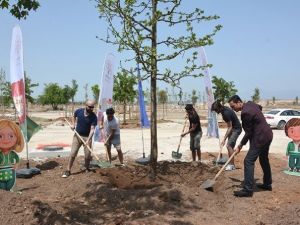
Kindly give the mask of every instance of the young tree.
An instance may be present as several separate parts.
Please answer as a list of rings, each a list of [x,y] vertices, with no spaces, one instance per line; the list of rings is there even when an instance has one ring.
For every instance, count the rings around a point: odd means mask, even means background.
[[[119,51],[129,50],[133,52],[132,60],[137,60],[142,67],[143,74],[142,79],[150,79],[151,93],[151,152],[150,157],[151,177],[155,178],[156,174],[157,155],[158,151],[157,140],[157,99],[156,94],[157,80],[161,80],[178,87],[181,79],[185,77],[199,77],[203,75],[199,72],[202,68],[199,62],[197,48],[201,46],[209,45],[213,44],[213,36],[221,29],[221,25],[216,25],[212,31],[201,38],[197,36],[200,32],[194,30],[194,26],[199,23],[205,21],[211,21],[219,18],[217,15],[209,16],[204,15],[204,11],[198,8],[193,8],[193,12],[187,12],[182,6],[182,0],[155,0],[141,1],[131,0],[127,1],[113,0],[97,0],[100,16],[106,20],[108,24],[108,32],[106,38],[100,38],[101,40],[118,46]],[[159,68],[158,65],[168,64],[172,61],[182,62],[182,67],[176,71],[172,72],[169,68]],[[174,32],[177,26],[180,30],[186,29],[183,33]]]
[[[5,103],[5,98],[4,94],[5,90],[6,78],[6,74],[4,70],[4,69],[1,68],[0,71],[0,99],[1,109],[2,113],[4,113],[6,104]]]
[[[13,16],[20,20],[21,19],[26,19],[27,15],[28,17],[29,12],[33,10],[36,11],[36,10],[40,5],[38,1],[34,0],[19,0],[15,3],[14,4],[10,4],[11,0],[0,0],[0,8],[4,9],[8,9]]]
[[[275,103],[276,99],[273,95],[272,100],[273,106]]]
[[[158,93],[158,102],[163,105],[163,118],[164,120],[165,110],[165,104],[167,103],[168,99],[167,92],[164,90],[159,90]]]
[[[84,86],[85,96],[84,94],[85,98],[85,103],[88,99],[88,86],[87,82]]]
[[[91,88],[93,95],[95,101],[97,102],[99,98],[100,90],[99,86],[100,85],[96,84],[92,86],[91,87]]]
[[[234,85],[233,81],[228,82],[223,79],[224,78],[219,78],[213,75],[212,80],[214,92],[214,95],[215,99],[219,99],[223,105],[224,104],[225,104],[229,98],[237,93],[237,89],[235,89],[235,85]]]
[[[76,94],[78,90],[78,85],[77,81],[73,79],[71,82],[72,83],[70,93],[72,105],[72,114],[74,111],[74,101],[75,101],[74,99]]]
[[[137,78],[129,74],[126,70],[122,70],[122,72],[118,72],[116,77],[115,77],[113,89],[113,99],[117,102],[123,105],[123,123],[126,124],[126,109],[128,104],[133,102],[137,94],[137,92],[138,91],[134,90],[134,87],[137,83]]]
[[[27,76],[26,72],[24,72],[25,84],[25,92],[26,102],[34,103],[35,99],[32,96],[33,92],[32,88],[34,88],[40,85],[38,84],[40,83],[32,83],[31,77]]]
[[[39,100],[38,101],[43,105],[51,105],[53,110],[57,110],[59,104],[65,104],[66,102],[66,96],[67,98],[68,94],[66,94],[66,89],[65,91],[56,83],[48,83],[50,84],[45,84],[45,88],[43,94],[39,96]]]
[[[259,88],[255,88],[254,93],[253,97],[252,95],[251,97],[253,102],[258,103],[260,100],[260,92]]]
[[[196,90],[192,90],[192,94],[191,99],[193,105],[195,105],[197,103],[198,97],[196,94]]]

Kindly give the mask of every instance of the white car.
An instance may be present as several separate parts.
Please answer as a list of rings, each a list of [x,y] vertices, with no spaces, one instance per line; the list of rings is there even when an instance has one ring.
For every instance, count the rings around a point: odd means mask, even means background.
[[[300,111],[295,110],[291,109],[272,109],[272,110],[264,114],[265,117],[267,122],[271,127],[275,127],[278,129],[284,129],[285,125],[290,119],[295,118],[299,118],[300,120]]]

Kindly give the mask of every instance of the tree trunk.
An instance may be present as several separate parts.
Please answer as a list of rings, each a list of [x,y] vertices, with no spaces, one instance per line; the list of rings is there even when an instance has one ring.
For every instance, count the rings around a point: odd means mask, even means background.
[[[124,102],[123,107],[123,124],[126,124],[126,105]]]
[[[131,121],[131,108],[132,110],[131,104],[129,104],[129,121]]]
[[[151,144],[150,165],[150,179],[151,177],[153,181],[154,180],[157,174],[157,169],[156,171],[157,163],[158,150],[157,139],[157,107],[156,88],[157,82],[156,84],[157,70],[157,61],[156,57],[157,49],[157,20],[156,16],[157,4],[157,0],[152,0],[152,17],[153,21],[152,26],[152,38],[151,36],[152,42],[151,63]]]

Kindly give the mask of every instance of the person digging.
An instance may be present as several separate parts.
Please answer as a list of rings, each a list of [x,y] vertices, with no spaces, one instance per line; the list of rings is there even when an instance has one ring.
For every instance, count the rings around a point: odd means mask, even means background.
[[[221,113],[223,119],[226,123],[227,125],[227,129],[221,144],[222,148],[225,144],[227,139],[227,144],[226,146],[228,151],[228,155],[229,157],[233,154],[235,145],[238,138],[242,131],[242,127],[240,122],[235,112],[231,109],[221,104],[219,100],[217,100],[211,105],[211,110],[216,112],[217,114]],[[232,159],[229,163],[225,168],[226,171],[236,170],[234,163],[234,158],[232,158]]]
[[[119,123],[118,119],[114,116],[115,112],[113,108],[108,108],[106,111],[106,115],[102,118],[102,122],[100,124],[100,129],[104,128],[105,141],[104,143],[108,156],[110,164],[112,160],[111,153],[111,146],[113,145],[116,149],[118,153],[118,157],[122,167],[123,166],[124,166],[123,158],[123,154],[121,149],[120,130]]]
[[[88,147],[91,147],[92,142],[92,138],[95,128],[97,124],[97,119],[96,115],[93,111],[95,102],[91,100],[87,100],[85,108],[81,108],[76,110],[72,119],[72,124],[71,129],[76,131],[80,136],[79,138],[75,132],[74,134],[72,144],[71,151],[68,164],[67,169],[63,174],[62,177],[65,178],[69,177],[71,174],[71,169],[80,147],[84,144],[84,156],[85,158],[84,163],[84,167],[80,170],[88,172],[91,159],[91,153]]]
[[[188,117],[190,125],[189,126],[189,130],[181,134],[182,138],[183,137],[188,134],[190,134],[190,149],[192,153],[192,158],[194,162],[196,159],[196,154],[197,152],[198,160],[201,161],[201,155],[200,142],[202,135],[202,130],[199,116],[194,108],[192,104],[187,104],[185,107]]]

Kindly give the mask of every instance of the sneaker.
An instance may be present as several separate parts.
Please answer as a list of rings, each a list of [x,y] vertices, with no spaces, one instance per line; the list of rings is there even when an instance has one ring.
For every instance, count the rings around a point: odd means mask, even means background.
[[[225,171],[231,171],[236,169],[234,165],[228,164],[230,165],[228,165],[225,167]]]
[[[71,174],[69,170],[68,170],[64,172],[62,176],[62,178],[66,178],[70,176]]]
[[[294,168],[290,168],[289,171],[292,172],[294,171]]]

